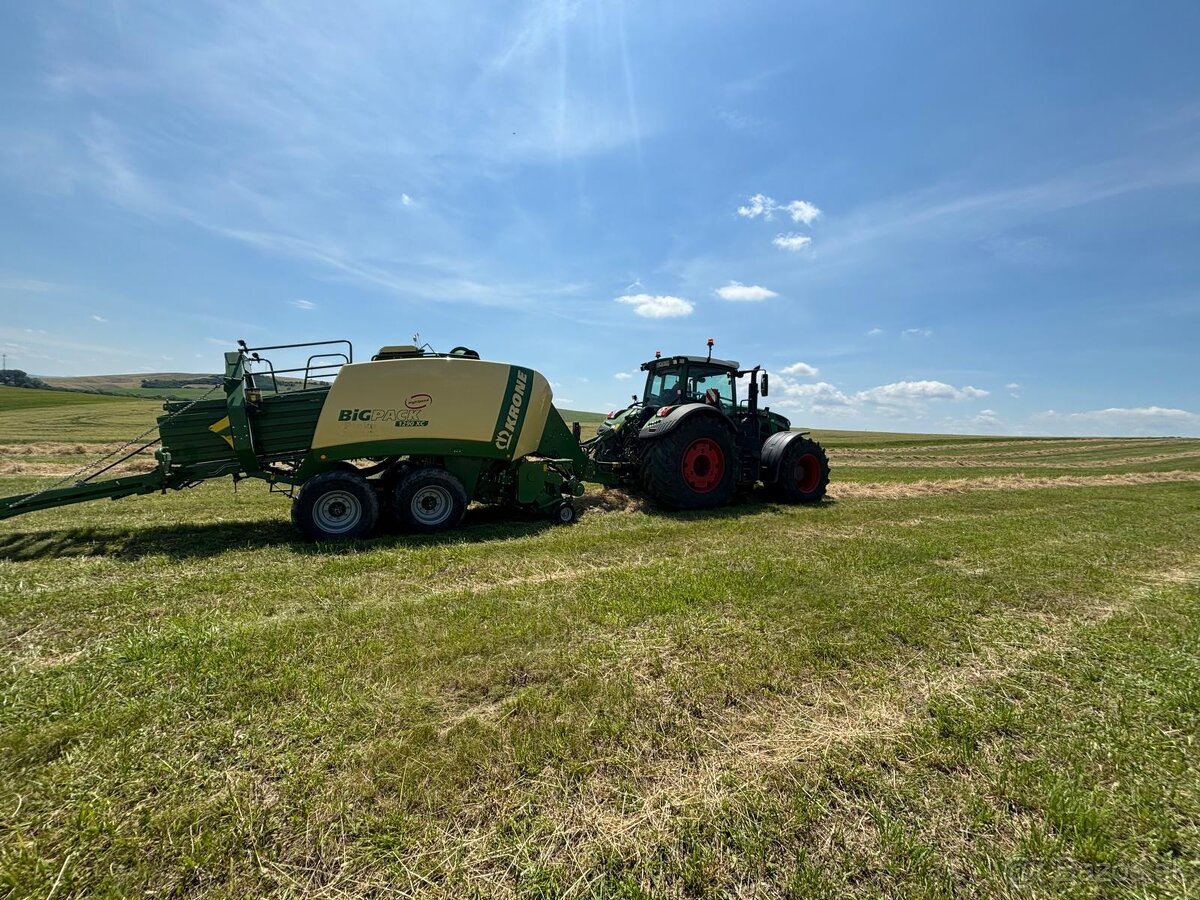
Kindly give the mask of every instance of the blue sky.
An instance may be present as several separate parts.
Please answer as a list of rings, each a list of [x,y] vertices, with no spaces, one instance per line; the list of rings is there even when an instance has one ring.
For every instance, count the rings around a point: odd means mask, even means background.
[[[655,352],[700,352],[711,335],[719,354],[770,368],[772,405],[803,426],[1009,433],[1200,434],[1200,53],[1197,3],[428,3],[140,3],[98,2],[0,4],[0,340],[12,366],[43,374],[213,370],[236,337],[256,344],[348,336],[362,353],[419,334],[440,350],[466,343],[491,358],[533,365],[551,378],[562,406],[606,411],[638,388],[637,365]]]

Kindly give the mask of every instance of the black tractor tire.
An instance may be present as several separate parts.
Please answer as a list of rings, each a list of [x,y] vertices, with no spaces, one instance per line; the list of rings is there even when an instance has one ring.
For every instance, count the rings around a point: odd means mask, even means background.
[[[304,483],[293,502],[291,514],[293,524],[308,540],[319,541],[346,540],[364,538],[373,531],[379,521],[380,509],[377,495],[372,484],[356,473],[339,468],[314,476]]]
[[[455,527],[460,524],[465,514],[468,500],[464,486],[458,478],[443,469],[432,467],[425,467],[411,471],[400,480],[393,493],[392,508],[399,523],[408,530],[418,533],[433,533]]]
[[[797,438],[789,443],[783,454],[775,480],[767,485],[769,494],[778,501],[791,504],[819,502],[825,495],[830,479],[830,468],[826,453],[819,443],[809,438]]]
[[[661,505],[670,509],[689,510],[715,508],[728,502],[736,490],[738,458],[733,435],[716,416],[701,416],[681,422],[675,429],[652,441],[643,456],[643,483],[648,493]]]

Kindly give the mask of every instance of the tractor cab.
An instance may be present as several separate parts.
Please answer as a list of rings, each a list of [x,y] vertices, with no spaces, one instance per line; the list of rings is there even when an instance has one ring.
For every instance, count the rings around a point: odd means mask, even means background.
[[[736,390],[739,364],[735,361],[692,356],[678,356],[653,360],[643,364],[642,369],[648,372],[642,402],[649,407],[675,406],[685,403],[703,403],[720,409],[731,416],[737,409]]]
[[[713,358],[711,352],[714,342],[708,339],[709,356],[675,356],[664,358],[656,354],[656,358],[642,364],[640,368],[648,373],[641,404],[649,408],[659,408],[689,403],[701,403],[714,407],[734,419],[758,420],[759,416],[758,397],[768,395],[768,375],[758,366],[743,371],[736,360]],[[746,398],[739,403],[737,392],[739,378],[749,376]]]

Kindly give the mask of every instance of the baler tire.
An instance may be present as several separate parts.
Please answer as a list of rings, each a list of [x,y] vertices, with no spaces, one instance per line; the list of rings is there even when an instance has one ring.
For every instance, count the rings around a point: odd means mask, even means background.
[[[797,438],[787,446],[780,461],[778,475],[774,482],[767,485],[768,493],[777,501],[791,504],[816,503],[824,498],[830,479],[830,469],[827,455],[819,443],[809,438]]]
[[[406,529],[418,533],[435,533],[459,525],[464,517],[468,501],[464,486],[457,477],[443,469],[432,467],[425,467],[410,472],[398,483],[393,494],[392,507],[398,522]],[[423,507],[425,514],[415,511],[418,504]]]
[[[737,453],[733,436],[716,417],[704,416],[680,423],[674,430],[652,441],[643,456],[643,482],[651,496],[661,505],[670,509],[689,510],[714,508],[725,504],[732,498],[737,486]]]
[[[308,539],[314,541],[346,540],[364,538],[372,532],[378,523],[380,512],[378,497],[371,483],[357,474],[338,468],[312,477],[302,485],[293,503],[291,515],[293,524]]]
[[[554,524],[564,526],[573,524],[578,520],[579,514],[579,510],[574,504],[569,501],[564,500],[554,505],[551,510],[551,517]]]

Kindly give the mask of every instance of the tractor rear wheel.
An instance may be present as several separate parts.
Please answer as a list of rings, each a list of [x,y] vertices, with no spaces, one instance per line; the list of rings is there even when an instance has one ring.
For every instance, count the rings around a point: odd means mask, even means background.
[[[825,496],[830,476],[830,471],[827,455],[819,443],[803,437],[792,440],[784,451],[776,479],[767,486],[770,494],[777,500],[787,503],[817,503]]]
[[[432,533],[457,526],[464,517],[468,500],[464,486],[457,477],[443,469],[428,467],[409,472],[396,486],[393,497],[392,507],[399,522],[409,530],[420,533]]]
[[[292,505],[292,522],[309,540],[322,541],[364,538],[375,528],[379,517],[379,502],[374,488],[366,479],[355,473],[340,468],[314,476],[303,484]]]
[[[652,441],[643,458],[643,483],[652,497],[667,508],[686,510],[713,508],[724,504],[733,496],[737,481],[737,458],[733,437],[725,426],[713,416],[702,416],[685,421],[672,431]]]

